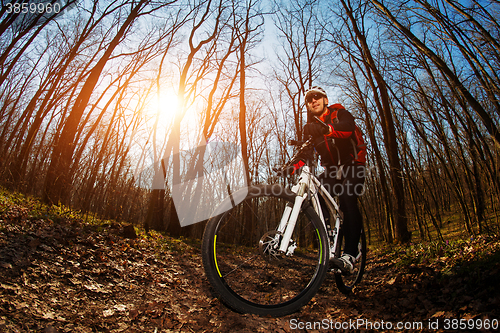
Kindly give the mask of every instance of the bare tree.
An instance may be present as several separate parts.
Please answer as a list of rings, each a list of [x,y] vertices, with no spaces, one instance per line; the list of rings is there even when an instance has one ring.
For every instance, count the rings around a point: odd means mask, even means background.
[[[500,144],[500,132],[498,128],[490,115],[483,107],[479,101],[473,96],[453,70],[447,65],[445,61],[423,42],[396,18],[388,8],[381,2],[376,0],[372,0],[372,2],[388,20],[390,20],[394,25],[409,41],[415,48],[427,56],[434,64],[443,75],[447,77],[452,87],[456,89],[469,104],[477,114],[482,121],[489,134],[493,137],[497,144]]]
[[[180,153],[181,123],[190,105],[197,98],[197,91],[203,79],[212,72],[211,63],[212,57],[216,54],[215,50],[224,46],[218,45],[221,35],[228,27],[227,22],[231,19],[225,16],[231,7],[220,2],[215,3],[210,0],[197,3],[192,10],[192,27],[187,41],[189,50],[184,61],[180,66],[180,73],[177,93],[179,101],[178,106],[179,111],[175,114],[164,154],[162,160],[168,161],[172,168],[172,184],[181,184],[181,168]],[[166,228],[173,235],[180,235],[181,231],[177,213],[173,201],[171,201],[169,221],[166,227],[163,221],[163,214],[156,207],[165,194],[163,189],[154,189],[151,194],[150,204],[147,221],[148,225],[161,229]],[[198,64],[195,59],[200,53],[204,54]],[[200,66],[195,68],[196,63]],[[157,173],[162,171],[156,169]],[[162,174],[164,179],[166,174]]]
[[[276,3],[276,24],[284,48],[276,53],[280,68],[275,73],[276,78],[285,90],[288,106],[292,111],[295,130],[297,138],[302,138],[304,104],[302,99],[307,88],[325,82],[327,78],[323,76],[321,61],[325,48],[324,27],[319,21],[320,1],[300,1],[291,2],[286,5],[280,2]]]
[[[72,175],[68,172],[75,147],[75,137],[80,121],[95,88],[100,78],[101,74],[116,48],[130,30],[131,26],[139,17],[148,13],[147,9],[149,1],[145,0],[141,0],[131,5],[128,15],[111,41],[107,46],[103,55],[92,68],[75,101],[71,112],[65,120],[65,123],[61,133],[55,140],[50,165],[48,169],[45,185],[44,198],[45,202],[55,203],[59,202],[68,203],[68,191],[71,183]],[[163,7],[171,3],[165,3]]]

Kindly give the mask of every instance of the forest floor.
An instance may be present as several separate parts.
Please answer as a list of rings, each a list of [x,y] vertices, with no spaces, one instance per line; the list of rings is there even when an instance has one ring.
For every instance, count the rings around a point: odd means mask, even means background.
[[[352,295],[346,296],[338,292],[333,275],[328,276],[317,295],[297,313],[281,318],[261,317],[233,312],[213,297],[202,267],[199,242],[178,240],[155,233],[147,236],[139,230],[137,239],[124,238],[122,225],[115,222],[88,223],[74,213],[44,208],[37,200],[0,193],[0,332],[299,332],[334,331],[339,327],[344,331],[437,331],[473,329],[499,330],[500,302],[500,238],[496,236],[481,236],[470,239],[373,249],[369,250],[367,270],[362,282]]]

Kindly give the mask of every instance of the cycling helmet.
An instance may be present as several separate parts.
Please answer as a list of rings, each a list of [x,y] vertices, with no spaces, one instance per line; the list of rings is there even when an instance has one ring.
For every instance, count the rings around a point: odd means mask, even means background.
[[[318,93],[324,96],[325,97],[327,97],[327,95],[324,89],[318,86],[313,86],[306,90],[305,95],[305,99],[307,100],[308,95],[316,93]]]

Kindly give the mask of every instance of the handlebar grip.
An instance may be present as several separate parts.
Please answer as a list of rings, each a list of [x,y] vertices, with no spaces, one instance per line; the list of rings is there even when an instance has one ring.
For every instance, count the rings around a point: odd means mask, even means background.
[[[288,142],[288,145],[295,146],[300,146],[305,142],[290,139]]]

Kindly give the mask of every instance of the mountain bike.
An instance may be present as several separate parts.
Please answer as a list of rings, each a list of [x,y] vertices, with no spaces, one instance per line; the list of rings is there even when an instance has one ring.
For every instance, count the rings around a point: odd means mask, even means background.
[[[251,186],[233,193],[218,206],[205,228],[202,244],[202,256],[205,272],[216,296],[225,304],[237,312],[268,316],[282,316],[295,312],[308,303],[317,292],[329,271],[333,271],[338,288],[342,293],[349,294],[362,279],[366,260],[366,238],[363,230],[358,245],[358,252],[354,273],[346,275],[337,269],[329,269],[329,259],[342,255],[343,245],[342,215],[339,210],[338,199],[331,196],[315,175],[317,157],[313,149],[312,138],[304,142],[293,141],[288,142],[296,147],[296,152],[288,163],[275,170],[280,175],[296,174],[298,182],[289,189],[278,184]],[[322,196],[329,212],[331,225],[325,222],[319,196]]]

